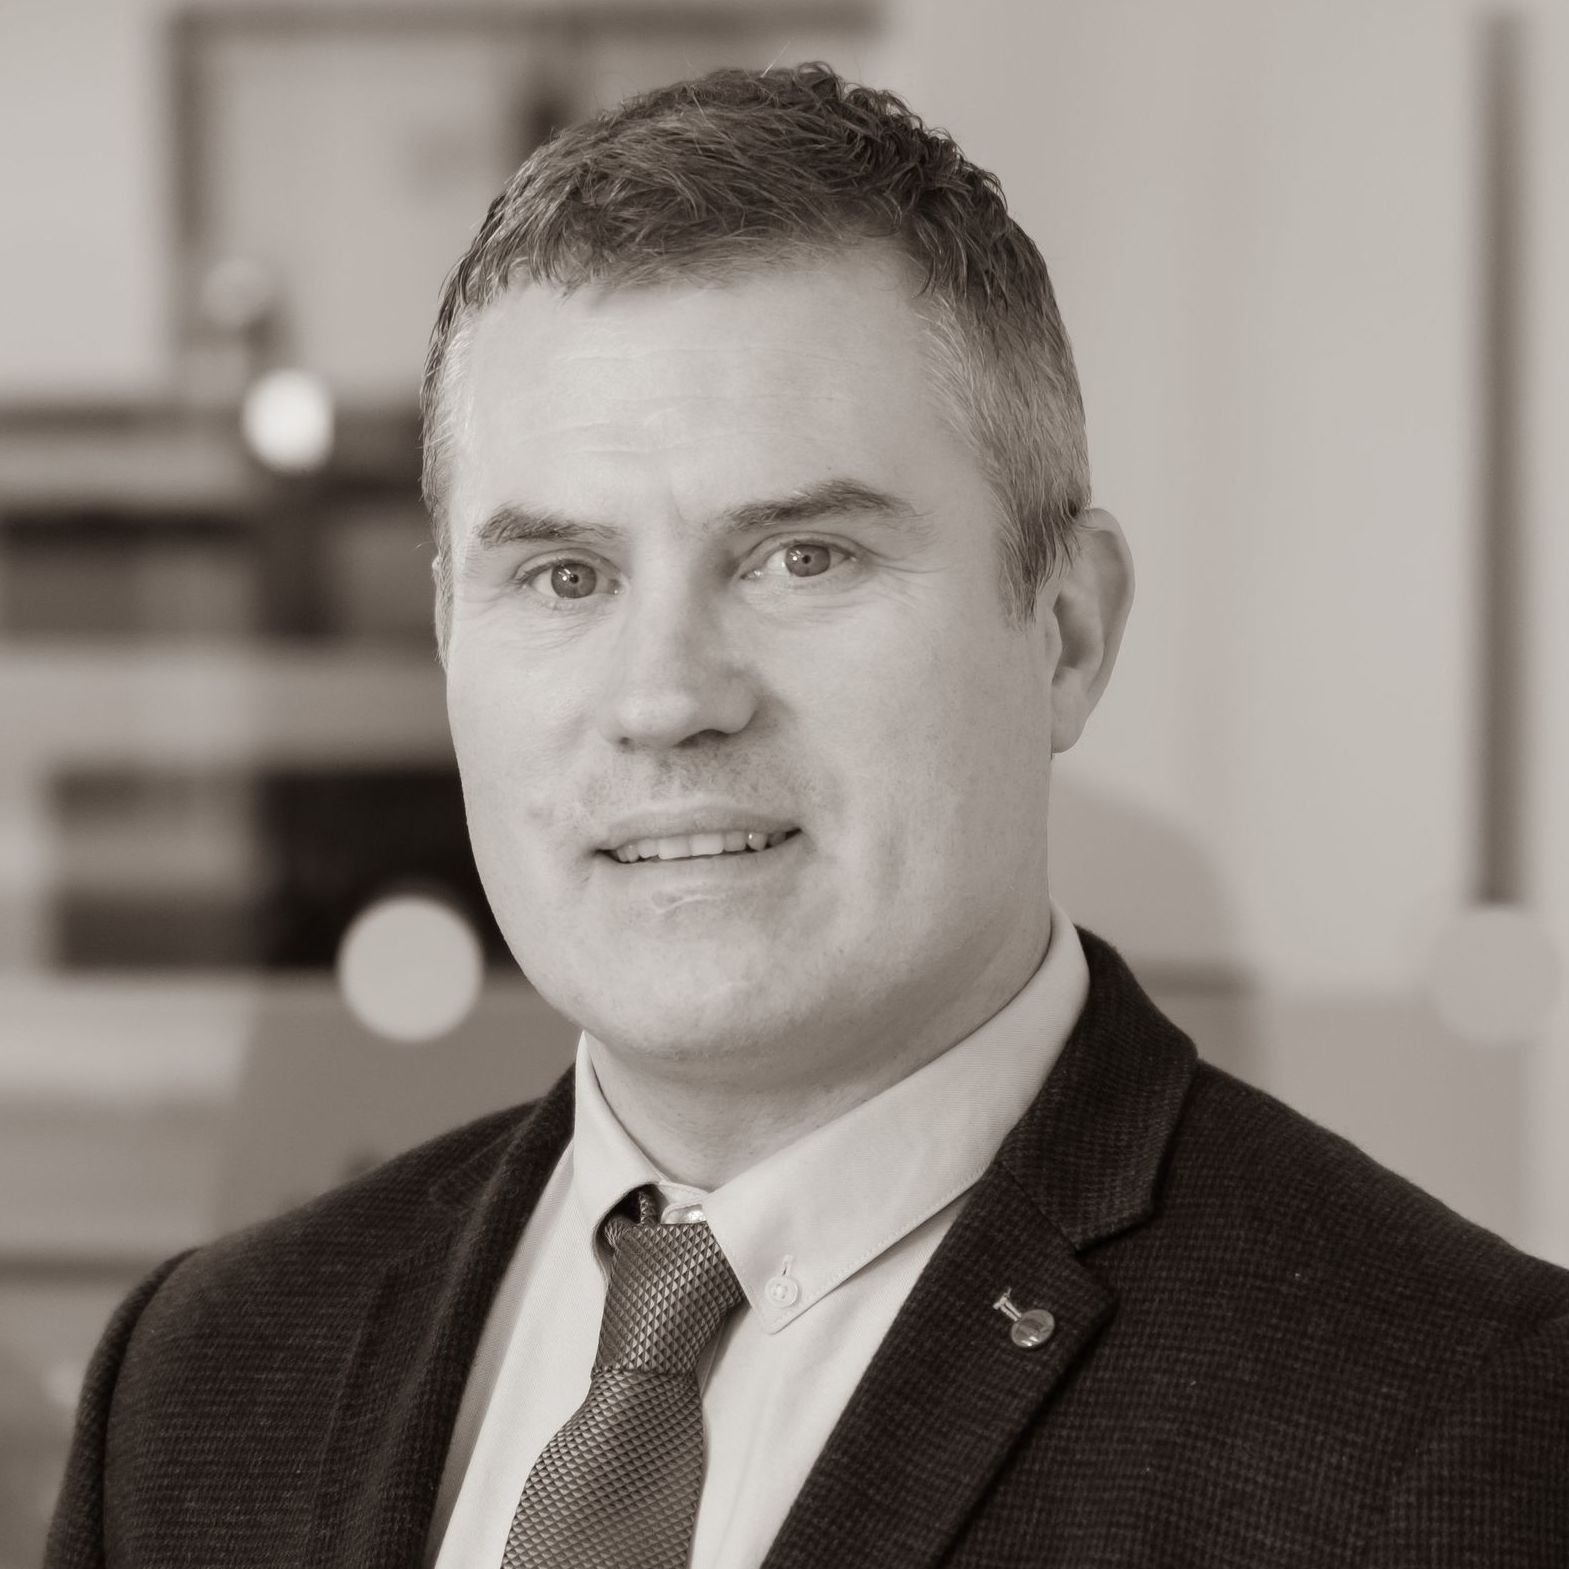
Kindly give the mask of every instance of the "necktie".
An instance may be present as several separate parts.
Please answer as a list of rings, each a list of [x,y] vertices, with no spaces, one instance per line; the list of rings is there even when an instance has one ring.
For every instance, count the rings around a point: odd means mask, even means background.
[[[645,1189],[638,1192],[640,1221],[612,1214],[602,1231],[613,1257],[590,1389],[582,1405],[548,1443],[529,1474],[514,1517],[502,1562],[503,1569],[679,1569],[687,1565],[704,1468],[703,1428],[697,1367],[705,1351],[744,1294],[705,1222],[659,1225],[654,1197]]]

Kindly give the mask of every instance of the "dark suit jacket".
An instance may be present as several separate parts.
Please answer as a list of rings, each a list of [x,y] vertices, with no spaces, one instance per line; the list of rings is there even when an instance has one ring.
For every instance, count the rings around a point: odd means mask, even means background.
[[[767,1559],[767,1566],[1190,1566],[1199,1569],[1569,1566],[1569,1275],[1515,1251],[1276,1102],[1196,1060],[1191,1043],[1156,1011],[1112,949],[1085,935],[1092,984],[1087,1008],[1031,1109],[1011,1133],[902,1308],[804,1486]],[[418,1566],[453,1420],[487,1307],[522,1227],[572,1129],[570,1075],[543,1100],[452,1132],[292,1214],[164,1265],[117,1312],[90,1371],[47,1562],[51,1566]],[[1044,1345],[1020,1348],[993,1303],[1004,1290],[1057,1320]]]

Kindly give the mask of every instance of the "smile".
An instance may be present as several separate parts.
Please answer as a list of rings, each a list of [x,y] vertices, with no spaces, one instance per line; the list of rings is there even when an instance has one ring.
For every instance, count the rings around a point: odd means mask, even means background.
[[[756,829],[737,828],[725,830],[637,839],[604,852],[623,864],[652,860],[671,861],[763,852],[791,839],[800,831],[795,828],[769,832]]]

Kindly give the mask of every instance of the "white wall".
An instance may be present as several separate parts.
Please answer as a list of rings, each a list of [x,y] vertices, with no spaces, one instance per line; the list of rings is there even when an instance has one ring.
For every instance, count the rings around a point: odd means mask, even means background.
[[[1164,984],[1164,998],[1209,1055],[1331,1124],[1473,1217],[1569,1260],[1569,1004],[1540,1041],[1487,1050],[1440,1026],[1427,998],[1434,940],[1470,897],[1481,846],[1477,775],[1483,735],[1477,578],[1481,547],[1481,122],[1482,0],[1205,0],[947,4],[918,0],[900,59],[910,97],[996,171],[1052,267],[1084,379],[1098,500],[1122,516],[1141,568],[1139,596],[1116,678],[1081,747],[1059,765],[1053,885],[1079,918],[1115,937]],[[1569,148],[1569,28],[1553,6],[1527,6],[1540,46],[1532,240],[1534,624],[1532,890],[1569,955],[1569,642],[1565,531],[1569,236],[1562,149]]]
[[[168,233],[167,160],[161,156],[165,109],[158,18],[165,8],[161,0],[25,0],[0,7],[0,388],[0,400],[35,394],[106,397],[152,393],[164,383],[169,367],[166,340]]]
[[[1406,986],[1422,965],[1433,928],[1463,894],[1471,856],[1474,646],[1470,598],[1475,465],[1472,36],[1467,12],[1427,0],[1351,0],[1287,7],[1242,0],[1195,0],[1173,6],[1106,1],[924,9],[915,98],[1002,181],[1052,267],[1085,383],[1097,499],[1122,517],[1141,569],[1139,597],[1116,678],[1081,750],[1061,771],[1176,832],[1214,868],[1227,917],[1151,931],[1108,895],[1103,908],[1152,958],[1238,963],[1272,987],[1310,991]]]

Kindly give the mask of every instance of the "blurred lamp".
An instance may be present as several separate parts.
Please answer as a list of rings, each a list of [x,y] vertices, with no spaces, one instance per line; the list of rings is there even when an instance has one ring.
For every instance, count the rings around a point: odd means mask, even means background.
[[[241,409],[241,429],[248,448],[263,465],[283,474],[304,474],[323,467],[331,453],[334,434],[334,411],[331,395],[323,380],[309,372],[296,369],[278,369],[259,376],[246,391]]]
[[[355,1017],[370,1030],[385,1038],[408,1043],[429,1041],[451,1032],[470,1014],[480,995],[484,963],[481,943],[471,924],[453,907],[440,899],[409,893],[383,898],[364,908],[347,929],[337,955],[337,976],[344,1000]]]

